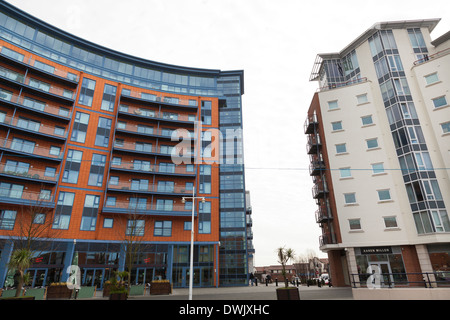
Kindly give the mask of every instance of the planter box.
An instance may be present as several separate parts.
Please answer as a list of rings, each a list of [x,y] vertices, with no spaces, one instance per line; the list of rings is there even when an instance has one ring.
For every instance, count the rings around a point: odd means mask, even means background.
[[[172,292],[172,287],[170,283],[168,282],[151,282],[150,287],[150,294],[153,295],[164,295],[171,294]]]
[[[49,286],[47,287],[47,291],[46,298],[49,299],[70,299],[72,295],[73,291],[73,289],[69,289],[67,286],[63,285],[58,285],[56,286]]]
[[[126,293],[110,293],[109,296],[109,300],[127,300],[128,296],[128,294]]]
[[[300,297],[298,288],[294,287],[289,287],[287,288],[280,288],[276,289],[277,295],[277,300],[300,300]]]

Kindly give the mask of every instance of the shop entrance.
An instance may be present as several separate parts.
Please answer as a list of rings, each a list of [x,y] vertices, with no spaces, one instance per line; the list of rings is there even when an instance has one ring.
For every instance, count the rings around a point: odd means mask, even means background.
[[[83,270],[82,285],[85,286],[97,286],[97,289],[102,288],[103,282],[104,281],[105,269],[103,268],[87,268]]]
[[[380,283],[376,283],[376,285],[380,285],[382,287],[392,287],[394,284],[394,280],[390,266],[388,262],[371,262],[370,261],[369,266],[373,274],[375,274],[376,275],[372,278],[378,278]],[[377,277],[376,273],[380,273]]]
[[[41,268],[31,268],[27,270],[27,273],[30,274],[30,283],[31,287],[44,287],[46,284],[47,273],[47,269]]]

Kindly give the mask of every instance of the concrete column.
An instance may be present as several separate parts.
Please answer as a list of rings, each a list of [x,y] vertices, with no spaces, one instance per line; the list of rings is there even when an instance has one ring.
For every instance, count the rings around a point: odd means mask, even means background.
[[[352,286],[360,287],[359,278],[360,277],[355,274],[358,274],[358,270],[357,266],[355,253],[354,248],[350,247],[345,249],[346,251],[347,263],[349,271],[350,277],[351,286],[354,287]],[[357,282],[354,285],[353,281]],[[354,274],[353,276],[351,275]]]
[[[430,273],[426,275],[424,275],[424,280],[427,281],[431,281],[433,287],[437,287],[436,286],[435,280],[436,281],[435,277],[433,273],[433,269],[431,263],[427,247],[426,245],[416,245],[416,250],[420,266],[422,273]]]

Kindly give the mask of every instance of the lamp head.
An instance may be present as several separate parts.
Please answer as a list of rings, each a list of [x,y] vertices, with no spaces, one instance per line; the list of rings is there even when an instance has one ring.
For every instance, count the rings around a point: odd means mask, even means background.
[[[181,201],[184,205],[185,202],[185,198],[183,197]]]

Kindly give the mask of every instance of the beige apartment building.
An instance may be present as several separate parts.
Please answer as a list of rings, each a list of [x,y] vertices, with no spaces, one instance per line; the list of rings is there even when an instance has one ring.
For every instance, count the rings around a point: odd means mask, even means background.
[[[309,80],[318,82],[319,88],[313,97],[304,127],[307,138],[307,152],[310,158],[310,174],[313,180],[312,194],[317,203],[316,220],[322,230],[320,249],[328,254],[332,281],[334,286],[366,286],[369,272],[381,273],[377,284],[381,286],[424,286],[424,279],[429,286],[449,285],[450,276],[450,224],[449,220],[450,192],[450,31],[435,38],[430,35],[441,19],[377,22],[339,52],[318,54]]]

